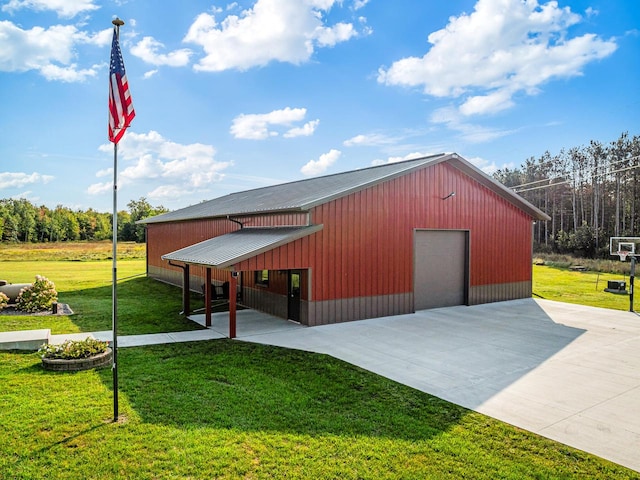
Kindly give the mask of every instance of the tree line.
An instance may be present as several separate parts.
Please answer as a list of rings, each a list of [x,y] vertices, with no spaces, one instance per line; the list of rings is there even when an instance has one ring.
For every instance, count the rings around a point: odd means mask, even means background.
[[[518,168],[497,170],[493,177],[513,190],[551,217],[550,221],[536,222],[534,226],[534,250],[538,252],[572,253],[581,257],[609,258],[609,238],[613,236],[640,236],[640,135],[631,136],[625,131],[619,138],[607,144],[594,140],[587,145],[565,149],[553,155],[548,151],[538,158],[530,157]],[[110,240],[112,236],[112,215],[92,210],[73,210],[59,205],[54,209],[34,205],[26,199],[0,199],[0,238],[2,242],[47,242],[89,240]],[[145,242],[144,226],[136,225],[137,220],[167,212],[163,206],[153,207],[142,197],[127,203],[128,211],[118,212],[118,240]]]
[[[93,209],[83,210],[75,210],[59,205],[54,209],[43,206],[37,206],[25,199],[0,199],[0,238],[3,243],[15,243],[19,242],[34,243],[41,242],[88,241],[111,240],[113,231],[112,224],[112,214],[99,212]],[[127,204],[128,210],[119,211],[117,216],[118,226],[117,232],[118,240],[126,241],[145,242],[144,226],[136,225],[136,221],[169,211],[162,206],[152,207],[145,198],[141,196],[140,200],[132,200]]]
[[[554,155],[547,151],[540,158],[528,158],[521,167],[513,169],[505,168],[494,172],[494,178],[512,189],[552,218],[547,222],[536,222],[534,229],[534,251],[545,252],[570,253],[587,258],[609,258],[609,238],[613,236],[640,236],[640,135],[631,136],[625,131],[619,138],[607,144],[593,140],[587,145],[565,149]]]

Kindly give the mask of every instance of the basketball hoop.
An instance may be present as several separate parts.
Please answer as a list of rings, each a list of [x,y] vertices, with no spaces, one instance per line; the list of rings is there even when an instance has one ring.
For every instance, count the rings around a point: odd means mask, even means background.
[[[622,261],[626,261],[627,256],[632,252],[626,251],[617,251],[616,253],[619,257],[621,262]]]

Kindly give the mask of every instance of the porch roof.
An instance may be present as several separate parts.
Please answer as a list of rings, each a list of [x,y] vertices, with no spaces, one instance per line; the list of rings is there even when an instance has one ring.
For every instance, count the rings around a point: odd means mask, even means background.
[[[246,227],[230,233],[209,239],[161,256],[163,260],[179,262],[187,264],[200,265],[221,269],[227,269],[242,261],[322,230],[323,225],[312,225],[310,226],[266,227]]]

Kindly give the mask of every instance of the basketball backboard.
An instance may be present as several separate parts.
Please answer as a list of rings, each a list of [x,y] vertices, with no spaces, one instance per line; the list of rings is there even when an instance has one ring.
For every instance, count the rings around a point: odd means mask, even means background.
[[[619,257],[623,261],[632,256],[635,257],[640,255],[640,237],[610,237],[610,255]]]

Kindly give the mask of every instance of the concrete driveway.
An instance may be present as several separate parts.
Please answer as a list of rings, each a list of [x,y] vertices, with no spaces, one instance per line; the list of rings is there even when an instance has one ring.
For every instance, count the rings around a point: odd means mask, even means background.
[[[560,442],[595,454],[631,468],[640,471],[640,316],[633,313],[594,308],[542,300],[524,299],[469,307],[454,307],[421,311],[410,315],[397,316],[309,328],[287,328],[239,333],[240,340],[328,354],[399,382]]]

